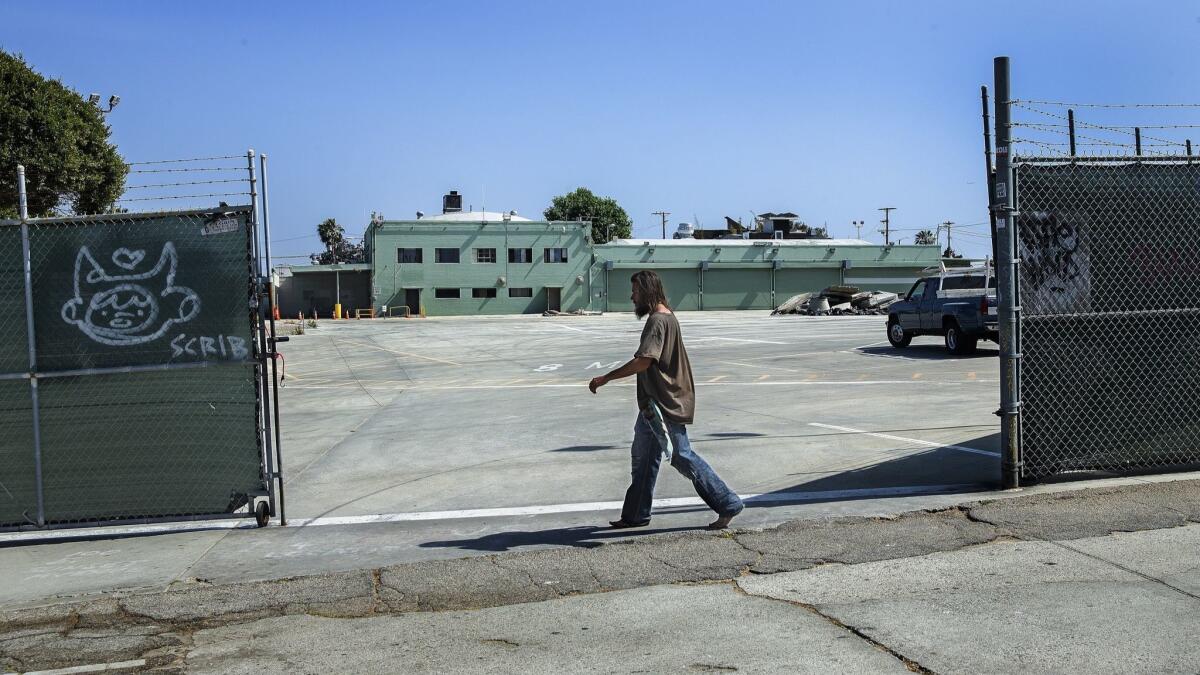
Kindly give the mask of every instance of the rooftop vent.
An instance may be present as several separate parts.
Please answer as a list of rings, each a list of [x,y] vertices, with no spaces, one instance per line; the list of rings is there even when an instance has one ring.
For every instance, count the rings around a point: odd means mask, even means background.
[[[443,213],[453,213],[462,212],[462,196],[456,191],[452,190],[447,194],[443,196]]]

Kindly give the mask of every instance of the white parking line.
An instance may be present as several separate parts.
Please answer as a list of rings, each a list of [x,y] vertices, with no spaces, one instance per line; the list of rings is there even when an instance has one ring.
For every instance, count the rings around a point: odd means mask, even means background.
[[[621,510],[623,503],[619,501],[578,503],[535,506],[496,508],[349,516],[332,516],[307,519],[290,519],[289,526],[319,526],[462,519],[539,515],[563,513]],[[928,485],[799,492],[763,493],[740,495],[748,503],[764,503],[795,502],[836,499],[882,498],[985,490],[986,486],[975,484],[950,484],[946,485]],[[664,508],[705,505],[699,497],[658,499],[653,500],[653,508]]]
[[[547,514],[620,510],[623,504],[619,501],[456,510],[288,519],[288,527],[310,527],[382,523],[543,515]],[[797,492],[761,493],[742,494],[741,498],[748,503],[786,503],[825,500],[878,498],[893,498],[918,495],[933,495],[985,491],[989,487],[981,484],[944,484]],[[41,532],[0,533],[0,542],[45,541],[76,537],[107,537],[136,534],[161,534],[214,529],[255,529],[257,524],[251,519],[205,521],[87,528],[83,530],[56,530]],[[655,508],[701,506],[705,503],[698,497],[656,499],[652,502]]]
[[[820,423],[809,423],[810,426],[864,435],[890,440],[921,445],[929,447],[949,449],[998,458],[1001,454],[997,452],[955,445],[939,443],[862,430],[839,426]]]
[[[783,345],[790,344],[783,342],[741,338],[721,337],[712,336],[708,337],[699,337],[686,340],[688,342],[694,342],[710,340],[717,340],[738,342],[762,344]]]
[[[128,661],[86,665],[69,667],[50,670],[32,671],[25,671],[24,675],[70,675],[84,673],[91,673],[138,668],[146,665],[146,659],[137,659]]]
[[[751,381],[706,381],[693,383],[698,387],[738,387],[761,386],[769,387],[788,386],[862,386],[895,385],[937,386],[945,387],[997,383],[997,379],[986,379],[964,380],[959,382],[918,379],[894,380],[811,380],[763,381],[758,379]],[[571,383],[499,384],[489,384],[450,386],[443,386],[402,383],[394,385],[379,384],[366,381],[361,386],[366,389],[379,390],[410,390],[433,391],[470,390],[498,390],[552,388],[572,388],[586,386],[586,381]],[[318,389],[354,389],[360,386],[356,381],[338,384],[324,385],[288,385],[288,389],[295,390]],[[613,387],[635,387],[636,383],[623,382],[607,385]]]

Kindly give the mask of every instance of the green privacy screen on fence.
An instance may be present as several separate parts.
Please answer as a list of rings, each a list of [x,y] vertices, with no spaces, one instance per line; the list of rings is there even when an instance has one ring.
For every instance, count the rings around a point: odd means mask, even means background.
[[[113,520],[170,518],[230,513],[265,491],[259,428],[259,383],[253,347],[258,316],[251,308],[254,271],[250,207],[230,207],[217,211],[117,215],[29,221],[29,232],[44,518],[47,525]],[[20,227],[10,223],[0,233],[0,369],[8,378],[0,381],[0,528],[36,524],[37,488]]]
[[[1022,476],[1037,479],[1069,471],[1115,471],[1188,466],[1200,463],[1200,213],[1200,164],[1181,161],[1103,163],[1086,159],[1045,163],[1023,157],[1016,166],[1021,342],[1020,385]]]

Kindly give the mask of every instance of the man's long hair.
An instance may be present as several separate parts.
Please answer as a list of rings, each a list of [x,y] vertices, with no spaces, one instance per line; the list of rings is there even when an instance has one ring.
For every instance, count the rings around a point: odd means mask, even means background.
[[[635,308],[635,313],[639,319],[651,313],[660,304],[670,308],[661,279],[654,271],[642,270],[632,275],[631,281],[641,301]]]

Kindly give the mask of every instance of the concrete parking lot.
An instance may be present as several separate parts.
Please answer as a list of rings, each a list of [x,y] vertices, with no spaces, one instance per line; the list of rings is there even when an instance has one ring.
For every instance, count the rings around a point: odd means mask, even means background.
[[[632,377],[591,394],[585,382],[627,360],[635,349],[642,323],[629,314],[594,317],[487,317],[411,320],[324,322],[286,345],[287,374],[282,395],[291,516],[302,519],[390,513],[538,507],[619,500],[626,486],[635,409]],[[773,317],[765,312],[680,313],[698,389],[696,423],[689,429],[694,445],[740,493],[782,495],[836,491],[888,494],[907,489],[992,484],[997,478],[996,417],[998,394],[996,350],[987,342],[976,356],[950,358],[936,338],[920,339],[907,350],[894,350],[884,340],[884,317]],[[656,494],[660,498],[694,498],[691,485],[666,471]]]
[[[699,527],[713,519],[688,482],[665,465],[660,475],[651,527],[619,532],[603,529],[617,514],[629,475],[629,449],[636,412],[632,380],[614,383],[592,396],[585,382],[632,356],[642,324],[629,313],[600,316],[525,316],[325,321],[283,344],[287,367],[280,394],[288,527],[217,529],[110,540],[102,548],[87,540],[0,549],[0,561],[26,568],[23,585],[0,590],[0,601],[13,603],[121,588],[159,587],[197,580],[218,583],[563,545],[588,546],[618,538]],[[908,350],[894,351],[884,340],[884,317],[772,317],[765,311],[680,313],[698,389],[697,422],[689,429],[694,446],[740,494],[750,499],[736,526],[767,526],[800,517],[883,514],[956,503],[967,493],[996,490],[998,389],[996,347],[985,342],[976,356],[950,358],[937,338],[919,338]]]

